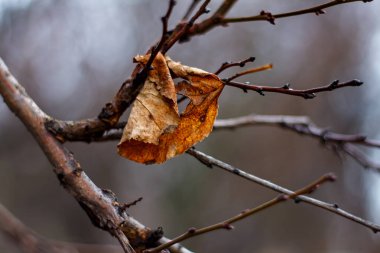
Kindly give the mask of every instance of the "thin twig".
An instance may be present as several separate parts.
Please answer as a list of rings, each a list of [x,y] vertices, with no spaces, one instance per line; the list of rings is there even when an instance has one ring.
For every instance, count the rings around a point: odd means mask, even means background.
[[[246,63],[250,62],[254,62],[255,61],[255,57],[250,57],[248,58],[238,62],[224,62],[218,70],[214,72],[217,75],[224,71],[225,70],[229,68],[237,66],[240,67],[244,67]]]
[[[183,246],[179,243],[175,243],[177,244],[172,245],[169,247],[170,253],[194,253]],[[159,240],[160,245],[161,244],[164,244],[170,242],[171,240],[167,238],[164,237]],[[166,251],[161,252],[163,253]]]
[[[189,7],[188,8],[183,18],[181,19],[184,21],[186,21],[188,19],[195,8],[199,3],[202,0],[193,0]]]
[[[215,166],[236,175],[267,188],[268,188],[277,192],[289,195],[293,194],[294,192],[290,190],[266,180],[245,172],[242,170],[232,166],[206,154],[194,149],[188,149],[187,153],[191,155],[197,159],[202,163],[207,164],[210,166]],[[328,203],[309,197],[301,195],[297,197],[297,200],[301,201],[326,210],[336,214],[350,220],[369,228],[376,233],[380,231],[380,225],[374,223],[354,215],[344,210],[339,208],[337,204],[332,204]]]
[[[335,181],[335,176],[330,173],[325,175],[324,175],[315,181],[304,187],[288,195],[286,194],[282,194],[260,205],[250,209],[245,210],[234,216],[221,222],[205,227],[199,229],[195,228],[191,228],[183,234],[175,238],[171,241],[165,244],[163,244],[155,248],[148,249],[143,252],[145,253],[157,253],[169,247],[174,244],[199,235],[217,230],[222,229],[230,230],[234,228],[232,224],[255,214],[259,212],[274,206],[280,203],[289,199],[294,199],[299,196],[305,194],[309,194],[313,192],[323,183],[331,181]]]
[[[275,14],[271,14],[270,12],[262,11],[259,15],[244,17],[228,18],[224,18],[221,22],[222,24],[235,23],[244,22],[263,21],[267,21],[271,23],[271,24],[275,24],[275,20],[277,19],[284,18],[301,15],[313,13],[317,15],[323,14],[325,13],[324,9],[338,5],[343,4],[354,2],[369,2],[371,1],[361,0],[334,0],[327,3],[316,6],[309,8],[299,10],[290,12]]]
[[[341,83],[337,79],[328,85],[315,88],[308,89],[302,90],[297,90],[291,89],[289,84],[283,85],[285,86],[279,87],[261,86],[244,83],[236,82],[226,80],[225,85],[239,88],[246,92],[250,90],[258,92],[260,95],[264,96],[265,92],[280,93],[289,95],[302,97],[305,99],[311,99],[316,97],[316,93],[330,91],[341,88],[346,87],[351,87],[360,86],[364,83],[356,79],[347,82]]]
[[[206,19],[199,23],[194,24],[187,32],[186,36],[189,38],[192,36],[206,33],[208,31],[217,26],[224,25],[226,25],[221,23],[225,16],[231,9],[235,4],[238,0],[224,0],[222,4],[220,6],[211,17]]]
[[[308,117],[304,116],[277,115],[265,115],[252,114],[243,116],[225,119],[217,119],[214,123],[214,130],[235,129],[240,127],[261,125],[264,126],[273,126],[294,125],[308,125],[312,123]]]
[[[211,0],[205,0],[198,10],[192,17],[188,22],[178,24],[177,26],[170,37],[164,44],[162,48],[162,53],[165,54],[177,41],[182,40],[183,40],[183,36],[187,34],[189,30],[196,20],[202,15],[206,13],[208,13],[208,11],[207,7]]]
[[[132,206],[137,205],[137,203],[142,201],[143,199],[144,198],[140,197],[139,198],[131,202],[122,204],[120,206],[121,211],[125,212],[123,211],[125,211]]]
[[[311,13],[318,15],[325,13],[325,11],[323,10],[336,5],[349,3],[354,2],[370,2],[373,0],[334,0],[327,3],[316,6],[309,8],[304,9],[290,12],[274,14],[265,11],[261,11],[259,15],[252,16],[246,17],[238,17],[226,18],[225,13],[221,15],[217,13],[209,18],[199,23],[195,24],[191,27],[187,33],[187,37],[203,34],[214,28],[218,26],[225,26],[232,23],[246,22],[261,21],[267,21],[273,24],[275,23],[275,19],[283,18]],[[225,1],[223,2],[233,2],[229,7],[230,9],[236,1]]]
[[[366,154],[365,154],[355,146],[349,143],[343,143],[342,145],[338,145],[338,149],[339,148],[345,153],[351,157],[366,169],[371,169],[376,171],[380,173],[380,164],[374,162],[369,159]]]
[[[239,77],[250,74],[266,70],[268,70],[272,69],[273,65],[271,64],[267,64],[262,66],[254,68],[253,68],[240,72],[237,73],[230,77],[225,80],[225,83],[229,83],[233,80]]]
[[[367,138],[365,135],[359,134],[342,134],[318,127],[308,118],[304,116],[269,115],[257,115],[253,114],[245,116],[227,119],[216,120],[214,124],[214,130],[231,129],[235,129],[240,127],[261,125],[270,126],[275,126],[290,130],[300,134],[316,138],[321,141],[322,144],[327,145],[334,145],[334,149],[342,151],[353,158],[365,168],[369,168],[374,170],[380,172],[380,165],[373,162],[362,152],[356,147],[353,145],[358,145],[376,148],[380,148],[380,141]]]

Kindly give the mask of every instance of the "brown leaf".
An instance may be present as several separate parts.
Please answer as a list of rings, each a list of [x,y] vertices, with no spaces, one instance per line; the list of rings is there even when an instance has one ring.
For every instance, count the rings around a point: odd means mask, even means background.
[[[169,58],[164,58],[162,54],[158,54],[153,63],[153,70],[151,70],[142,90],[134,103],[128,122],[124,130],[123,136],[118,146],[118,152],[122,156],[140,163],[161,163],[179,154],[181,154],[198,142],[204,139],[212,130],[217,113],[218,107],[217,100],[224,86],[221,80],[215,75],[199,69],[185,66],[173,61]],[[188,97],[190,101],[183,113],[179,117],[176,92]],[[169,68],[172,72],[174,77],[178,77],[183,79],[175,88],[173,79],[170,75]],[[136,57],[135,60],[143,64],[147,61],[149,55]]]

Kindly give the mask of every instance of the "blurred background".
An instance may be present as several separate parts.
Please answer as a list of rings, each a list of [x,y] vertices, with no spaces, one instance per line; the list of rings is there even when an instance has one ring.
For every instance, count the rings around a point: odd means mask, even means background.
[[[325,15],[317,16],[313,14],[277,20],[275,26],[265,22],[243,23],[215,29],[205,35],[195,37],[188,43],[177,45],[168,52],[172,58],[185,64],[213,72],[225,61],[238,60],[253,56],[257,59],[253,66],[269,63],[275,65],[272,70],[239,79],[265,85],[282,85],[289,82],[296,88],[303,89],[327,84],[336,79],[345,81],[357,78],[365,82],[361,88],[348,88],[320,94],[313,101],[284,95],[268,94],[263,97],[254,92],[244,93],[238,89],[226,87],[220,99],[219,118],[236,117],[252,113],[265,114],[307,115],[318,125],[341,133],[364,133],[373,138],[380,139],[380,60],[380,2],[375,1],[367,4],[360,2],[330,8]],[[104,104],[110,100],[134,67],[131,57],[144,53],[161,34],[160,17],[166,12],[167,0],[91,0],[0,0],[0,55],[18,80],[41,108],[47,113],[59,119],[74,120],[96,116]],[[67,143],[91,179],[100,187],[112,189],[121,201],[129,202],[143,196],[143,201],[130,209],[129,213],[145,225],[154,228],[162,226],[167,237],[174,237],[192,227],[199,227],[215,223],[278,195],[269,190],[217,169],[209,169],[188,155],[184,154],[161,165],[143,165],[134,163],[117,156],[115,142],[105,143]],[[363,168],[349,157],[340,157],[324,147],[316,140],[277,128],[261,127],[248,127],[231,131],[216,131],[196,147],[200,150],[246,171],[292,189],[302,187],[327,172],[333,172],[339,177],[337,182],[325,185],[312,195],[324,201],[338,203],[340,207],[366,219],[380,223],[380,174]],[[68,242],[96,244],[117,244],[116,240],[93,226],[84,212],[59,184],[49,163],[27,130],[1,101],[0,106],[0,202],[31,229],[51,239]],[[296,205],[289,201],[237,223],[234,231],[218,231],[188,240],[184,245],[197,252],[379,252],[380,238],[367,228],[325,211],[305,204]],[[249,16],[267,10],[273,13],[290,11],[315,5],[326,1],[239,0],[228,16]],[[179,1],[170,20],[171,28],[183,16],[187,7],[192,1]],[[18,252],[19,251],[0,234],[0,252]],[[362,149],[375,161],[380,162],[380,150]],[[214,11],[222,1],[214,0],[209,7]],[[235,69],[222,75],[226,77],[234,73]]]

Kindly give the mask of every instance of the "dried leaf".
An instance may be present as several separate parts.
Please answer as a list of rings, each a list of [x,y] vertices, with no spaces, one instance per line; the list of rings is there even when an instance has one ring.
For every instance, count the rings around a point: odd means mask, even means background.
[[[118,146],[118,152],[122,156],[140,163],[161,163],[179,154],[181,154],[198,142],[204,139],[212,130],[218,109],[217,100],[224,86],[221,80],[215,75],[199,69],[182,65],[158,54],[153,63],[153,70],[151,70],[142,90],[134,103],[128,122],[124,130],[123,136]],[[176,92],[188,97],[190,101],[183,113],[179,117]],[[147,62],[148,56],[139,56],[134,59],[143,64]],[[174,77],[183,79],[176,87],[170,72],[171,71]]]

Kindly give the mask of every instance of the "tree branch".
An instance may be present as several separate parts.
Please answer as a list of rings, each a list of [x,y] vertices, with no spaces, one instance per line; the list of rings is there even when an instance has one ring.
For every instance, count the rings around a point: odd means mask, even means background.
[[[244,67],[246,63],[250,62],[254,62],[255,61],[255,57],[250,57],[241,61],[235,62],[224,62],[218,70],[213,73],[217,75],[219,74],[225,70],[229,68],[237,66],[242,67]]]
[[[239,17],[225,18],[226,12],[217,13],[218,11],[211,17],[199,23],[195,24],[191,27],[187,33],[187,37],[203,34],[214,28],[218,26],[226,26],[231,23],[251,22],[256,21],[267,21],[274,25],[276,19],[289,17],[312,13],[319,15],[325,13],[324,9],[326,9],[336,5],[344,4],[354,2],[370,2],[373,0],[333,0],[333,1],[313,7],[295,11],[283,13],[276,14],[272,14],[269,12],[261,11],[259,15],[244,17]],[[224,4],[228,6],[227,11],[231,8],[236,1],[224,1],[223,5]]]
[[[125,81],[113,98],[111,102],[107,103],[101,110],[97,118],[86,119],[74,122],[72,121],[62,121],[50,119],[46,119],[46,127],[61,141],[73,139],[80,139],[83,141],[88,141],[95,137],[101,136],[105,131],[110,129],[115,126],[124,112],[134,101],[143,86],[155,57],[167,41],[169,32],[168,31],[168,21],[176,2],[175,0],[170,0],[166,14],[161,18],[162,24],[162,33],[160,41],[150,49],[147,53],[150,53],[150,57],[144,66],[138,64],[133,71],[130,78]]]
[[[19,220],[7,210],[4,206],[0,204],[0,230],[5,235],[18,247],[25,253],[40,253],[44,252],[48,253],[78,253],[79,251],[74,247],[67,244],[61,243],[53,242],[35,233],[35,232],[28,228]]]
[[[272,69],[273,65],[271,64],[267,64],[259,67],[253,68],[240,72],[237,73],[230,77],[226,79],[225,80],[224,82],[228,84],[229,83],[230,83],[235,79],[242,76],[254,73]]]
[[[340,83],[338,79],[334,81],[328,85],[309,89],[301,90],[297,90],[291,89],[289,84],[283,85],[285,86],[279,87],[261,86],[244,83],[229,81],[225,79],[225,85],[236,87],[242,89],[245,93],[249,90],[255,91],[259,93],[260,95],[264,96],[266,92],[278,93],[302,97],[305,99],[311,99],[316,97],[316,93],[330,91],[341,88],[346,87],[353,87],[360,86],[364,83],[356,79],[346,82]]]
[[[188,19],[195,8],[199,3],[202,0],[193,0],[192,2],[185,13],[185,14],[182,19],[184,21],[186,21]]]
[[[121,211],[120,206],[115,196],[111,191],[101,189],[95,185],[82,169],[80,165],[74,158],[72,153],[68,150],[49,133],[45,128],[45,121],[52,119],[43,112],[27,94],[25,90],[11,74],[0,57],[0,93],[8,106],[24,124],[36,140],[54,168],[54,172],[57,176],[61,184],[69,194],[73,196],[88,215],[93,224],[98,227],[109,232],[113,236],[117,238],[122,246],[125,252],[134,252],[134,249],[139,252],[147,246],[156,244],[162,235],[144,226],[132,217]]]
[[[96,140],[101,140],[108,134],[104,132],[111,129],[119,129],[120,127],[117,122],[112,125],[108,125],[97,119],[91,119],[76,121],[64,121],[48,118],[45,124],[47,129],[53,134],[62,142],[67,141],[81,141],[90,142]],[[302,97],[305,99],[311,99],[316,97],[316,93],[331,91],[339,88],[359,86],[363,84],[361,81],[355,79],[350,81],[341,83],[337,80],[334,81],[328,85],[304,90],[297,90],[291,89],[289,84],[279,87],[260,86],[230,81],[224,79],[225,85],[236,87],[242,89],[245,93],[249,90],[255,91],[264,96],[265,92],[280,93],[289,95]],[[220,72],[229,67],[236,66],[238,64],[243,65],[247,62],[253,61],[253,58],[249,58],[238,63],[224,63],[217,72]],[[247,70],[237,74],[239,76],[246,74]],[[249,70],[247,72],[257,71],[257,69]],[[264,66],[265,70],[270,66]],[[136,92],[131,89],[130,88],[130,92]],[[126,100],[128,101],[132,103],[132,100]],[[235,78],[236,75],[232,77]]]
[[[165,54],[174,44],[180,40],[186,40],[184,37],[188,32],[191,27],[198,18],[202,15],[209,12],[207,8],[207,7],[211,0],[205,0],[198,10],[191,18],[188,22],[180,23],[178,24],[172,33],[172,34],[164,44],[162,48],[162,53]]]
[[[0,231],[24,253],[78,253],[82,252],[105,253],[113,253],[120,252],[120,247],[116,245],[73,243],[51,240],[44,237],[29,228],[24,224],[8,210],[4,206],[0,204]]]
[[[320,140],[323,145],[334,145],[334,148],[342,151],[353,158],[365,168],[373,169],[380,172],[380,165],[373,162],[363,153],[353,145],[360,145],[375,148],[380,148],[380,141],[367,138],[365,135],[359,134],[344,134],[333,132],[329,130],[321,128],[315,125],[309,118],[302,116],[267,115],[257,115],[253,114],[251,115],[228,119],[216,120],[214,124],[214,130],[235,129],[240,127],[261,125],[270,126],[275,126],[290,130],[300,134],[312,137]]]
[[[334,0],[323,4],[309,8],[299,10],[290,12],[276,14],[272,14],[269,12],[263,11],[258,15],[245,17],[227,18],[222,19],[221,22],[223,24],[243,22],[263,21],[267,21],[274,25],[276,19],[284,18],[301,15],[313,13],[317,15],[323,14],[325,13],[324,9],[325,9],[338,5],[355,2],[370,2],[373,0]]]
[[[360,150],[355,146],[349,143],[344,143],[338,146],[343,152],[350,156],[362,166],[366,169],[370,169],[374,170],[379,173],[380,173],[380,164],[378,164],[372,161]]]
[[[380,165],[373,162],[362,152],[352,144],[376,148],[380,148],[380,140],[368,139],[365,135],[359,134],[343,134],[335,132],[316,126],[308,117],[302,116],[272,115],[260,115],[252,114],[250,115],[227,119],[217,119],[214,124],[214,130],[233,130],[240,127],[251,126],[274,126],[290,130],[300,134],[312,137],[320,140],[322,144],[328,147],[330,146],[336,150],[340,150],[350,156],[365,168],[372,169],[380,172]],[[99,136],[86,137],[84,138],[70,135],[70,133],[66,134],[63,130],[58,128],[59,132],[54,132],[58,137],[68,141],[73,141],[100,142],[118,140],[121,138],[123,129],[126,123],[124,122],[120,122],[112,129]],[[73,123],[73,129],[75,129],[75,123]],[[53,120],[51,124],[55,124]]]
[[[238,0],[224,0],[223,2],[217,10],[210,18],[206,19],[199,23],[192,25],[192,26],[188,31],[186,35],[187,37],[188,38],[195,35],[203,34],[207,32],[217,26],[222,25],[224,25],[220,22],[223,20],[225,16],[228,12],[234,5],[237,1]]]
[[[144,253],[157,253],[169,247],[174,244],[199,235],[217,230],[223,229],[230,230],[234,228],[232,224],[255,214],[261,211],[265,210],[289,199],[294,199],[300,195],[309,194],[313,192],[322,184],[329,181],[335,181],[335,176],[330,173],[321,177],[317,180],[306,186],[298,190],[291,194],[282,194],[260,205],[250,209],[245,210],[234,216],[221,222],[205,227],[198,229],[194,228],[190,228],[187,232],[175,238],[171,241],[165,244],[163,244],[155,248],[145,250]]]
[[[277,192],[289,195],[294,194],[294,192],[281,186],[275,184],[269,181],[250,174],[210,156],[199,151],[194,149],[190,149],[186,152],[191,155],[197,159],[202,163],[210,167],[215,166],[233,174],[237,175],[245,179]],[[380,225],[374,223],[354,215],[344,210],[339,208],[337,204],[332,204],[321,201],[307,196],[302,195],[297,197],[297,200],[301,201],[320,208],[324,209],[369,228],[376,233],[380,231]]]

